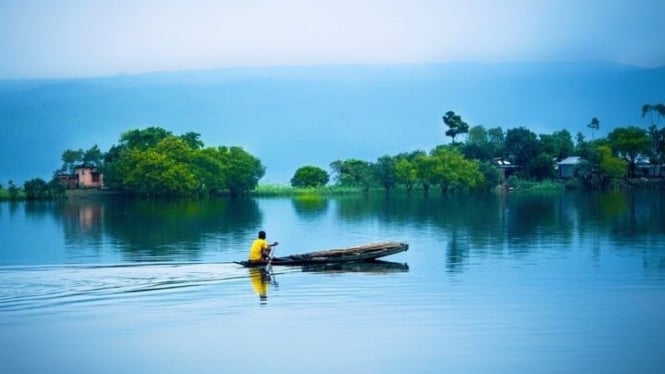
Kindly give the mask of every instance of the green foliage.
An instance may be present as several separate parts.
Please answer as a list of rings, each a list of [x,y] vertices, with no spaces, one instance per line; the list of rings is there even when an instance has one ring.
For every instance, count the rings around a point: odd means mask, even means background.
[[[554,175],[554,163],[550,155],[545,153],[541,153],[529,162],[527,166],[527,174],[532,177],[539,181],[546,179],[552,178]]]
[[[515,176],[510,176],[506,182],[506,183],[512,187],[516,193],[534,193],[538,194],[545,193],[557,193],[565,189],[565,185],[561,183],[550,181],[545,181],[539,182],[527,179],[520,178]]]
[[[318,167],[308,165],[298,168],[295,173],[290,182],[293,187],[319,187],[324,186],[328,183],[329,179],[328,173],[324,170]]]
[[[65,185],[55,178],[48,183],[40,178],[34,178],[24,183],[23,189],[26,199],[31,200],[59,199],[65,197]]]
[[[648,114],[652,115],[651,116],[651,124],[657,126],[661,117],[665,117],[665,104],[660,103],[658,104],[644,104],[642,107],[642,118]]]
[[[434,174],[433,178],[439,185],[442,192],[461,190],[478,186],[484,183],[484,175],[479,171],[478,162],[466,159],[463,155],[455,150],[441,145],[432,151],[431,156],[434,161]]]
[[[495,187],[500,184],[500,175],[498,167],[488,162],[482,162],[478,164],[478,170],[483,176],[484,183],[478,187],[484,187],[484,189],[489,190]]]
[[[19,190],[12,180],[11,179],[8,183],[8,196],[10,200],[15,200],[17,199],[19,194]]]
[[[172,136],[171,132],[158,127],[151,127],[144,129],[137,129],[128,131],[122,134],[120,140],[120,147],[128,149],[135,149],[144,151],[155,146],[166,137]]]
[[[106,156],[104,170],[106,183],[109,188],[131,194],[153,197],[166,196],[186,196],[205,193],[214,195],[225,191],[234,196],[241,195],[257,187],[258,181],[265,173],[265,169],[259,160],[239,147],[203,148],[203,144],[198,139],[199,135],[191,132],[181,136],[175,136],[163,129],[152,127],[144,130],[134,130],[124,133],[121,137],[120,144],[112,147]]]
[[[414,157],[413,162],[416,168],[418,179],[418,181],[423,189],[425,194],[428,194],[430,187],[438,182],[437,173],[437,162],[435,158],[430,155],[422,153],[424,154],[419,154]]]
[[[338,160],[331,163],[331,168],[335,174],[335,179],[340,186],[361,187],[366,193],[375,182],[375,174],[371,163],[355,159],[349,159],[347,160]]]
[[[92,167],[101,167],[104,156],[100,149],[95,145],[83,153],[82,160],[82,164]]]
[[[259,159],[250,154],[240,147],[233,146],[229,148],[222,147],[218,148],[222,157],[222,162],[224,166],[224,171],[226,178],[226,186],[229,192],[233,196],[237,196],[248,192],[254,189],[258,185],[258,181],[265,175],[265,168],[262,164]]]
[[[413,188],[419,180],[417,164],[415,164],[414,159],[418,153],[409,154],[400,154],[395,157],[395,173],[396,183],[404,186],[408,192],[411,192]]]
[[[542,146],[542,152],[547,153],[552,158],[559,160],[561,160],[574,154],[574,146],[570,132],[566,130],[562,130],[560,131],[555,131],[552,135],[542,134],[540,135],[540,139]]]
[[[629,162],[630,168],[630,175],[631,177],[635,175],[635,165],[638,156],[648,154],[651,149],[651,143],[648,134],[645,130],[635,126],[617,128],[608,134],[608,140],[612,150],[625,158]]]
[[[608,178],[613,179],[617,179],[626,177],[627,166],[625,161],[619,158],[614,156],[610,147],[606,146],[598,146],[598,165],[600,172],[607,176]]]
[[[444,123],[448,128],[444,135],[451,137],[452,144],[455,144],[455,139],[458,135],[470,132],[469,131],[469,126],[466,122],[462,120],[461,116],[452,111],[448,111],[442,118]]]
[[[525,166],[539,154],[541,150],[537,135],[524,127],[518,127],[520,128],[511,129],[507,131],[505,139],[505,151],[510,162],[515,165],[521,166]]]
[[[387,192],[394,188],[397,182],[396,167],[396,160],[390,156],[387,155],[380,157],[374,165],[374,171],[376,178],[385,190]]]
[[[268,185],[260,184],[252,193],[253,195],[260,196],[295,196],[307,198],[314,196],[334,196],[341,195],[356,194],[360,192],[360,189],[356,187],[330,186],[310,187],[295,187],[283,185],[267,184]]]
[[[656,126],[653,125],[649,127],[649,134],[651,141],[653,145],[653,156],[652,160],[657,163],[665,163],[665,128],[658,130]]]
[[[73,150],[65,150],[61,157],[63,163],[61,169],[56,172],[59,173],[65,173],[70,174],[74,173],[76,167],[82,165],[88,165],[86,166],[101,168],[103,164],[104,155],[97,145],[96,145],[85,151],[83,149]]]
[[[74,173],[74,168],[82,163],[84,152],[81,148],[77,150],[68,150],[64,151],[61,157],[63,164],[60,170],[61,172],[70,174]]]
[[[23,187],[27,200],[44,199],[48,197],[48,189],[47,184],[42,178],[36,178],[25,182]]]
[[[610,187],[615,180],[625,177],[627,169],[627,165],[626,161],[614,156],[610,147],[606,145],[597,145],[593,150],[589,151],[586,159],[582,160],[576,169],[576,173],[583,186],[590,189],[606,189]]]
[[[180,138],[186,142],[190,148],[195,150],[200,149],[204,147],[204,143],[200,140],[200,134],[198,133],[192,132],[188,132],[185,134],[180,136]]]
[[[600,123],[597,117],[593,117],[590,123],[590,124],[587,125],[587,127],[591,128],[592,132],[592,139],[594,139],[594,131],[597,131],[599,128],[599,123]]]

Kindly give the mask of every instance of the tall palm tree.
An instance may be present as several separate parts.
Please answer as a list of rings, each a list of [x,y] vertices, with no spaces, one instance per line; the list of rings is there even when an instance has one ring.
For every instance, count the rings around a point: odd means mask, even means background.
[[[594,130],[598,130],[599,128],[599,119],[598,121],[597,117],[593,117],[590,124],[586,125],[590,128],[591,128],[592,134],[592,141],[594,138]]]

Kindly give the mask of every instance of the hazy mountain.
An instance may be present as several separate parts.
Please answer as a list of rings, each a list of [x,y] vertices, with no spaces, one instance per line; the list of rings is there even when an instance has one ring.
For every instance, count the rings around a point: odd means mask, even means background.
[[[50,178],[52,171],[61,165],[60,156],[65,149],[90,147],[97,143],[105,152],[125,130],[158,125],[179,134],[189,131],[199,132],[206,145],[240,145],[259,157],[268,168],[263,182],[287,182],[297,167],[309,164],[326,167],[335,159],[356,158],[373,160],[382,155],[422,149],[427,150],[447,141],[441,115],[452,109],[472,125],[509,128],[524,126],[537,133],[547,133],[566,128],[574,135],[581,130],[589,139],[590,131],[586,126],[594,116],[600,118],[600,136],[617,126],[633,125],[648,126],[647,120],[641,117],[641,104],[665,102],[665,68],[649,69],[605,63],[571,64],[470,64],[375,66],[335,66],[239,69],[155,73],[142,75],[84,79],[0,81],[0,181],[4,186],[10,178],[19,183],[34,177]]]

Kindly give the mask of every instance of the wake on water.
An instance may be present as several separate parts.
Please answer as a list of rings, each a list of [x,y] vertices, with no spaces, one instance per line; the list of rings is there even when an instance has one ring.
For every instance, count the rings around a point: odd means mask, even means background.
[[[161,292],[176,291],[180,289],[238,281],[246,281],[250,275],[248,269],[233,263],[143,263],[139,264],[97,265],[71,265],[0,267],[0,312],[7,312],[37,310],[63,305],[141,296],[149,296]],[[294,270],[282,268],[280,274]]]

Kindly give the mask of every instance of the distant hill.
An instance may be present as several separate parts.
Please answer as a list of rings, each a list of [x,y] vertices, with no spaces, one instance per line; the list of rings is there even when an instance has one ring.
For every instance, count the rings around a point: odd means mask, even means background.
[[[472,125],[499,126],[505,129],[524,126],[537,133],[548,133],[566,128],[574,135],[581,131],[589,138],[591,133],[586,126],[594,116],[600,119],[600,137],[617,126],[634,125],[646,127],[649,123],[641,117],[641,104],[665,102],[665,68],[650,69],[605,63],[565,64],[518,63],[514,64],[477,64],[284,67],[203,71],[169,72],[84,79],[0,81],[0,181],[4,186],[10,178],[19,183],[34,177],[50,178],[52,171],[60,166],[60,155],[66,148],[90,148],[97,143],[105,152],[125,130],[159,125],[178,134],[190,131],[199,132],[206,145],[240,145],[259,157],[268,168],[264,182],[287,182],[297,167],[310,164],[326,168],[335,159],[356,158],[373,160],[382,155],[422,149],[427,150],[449,140],[444,137],[443,113],[453,109]]]

